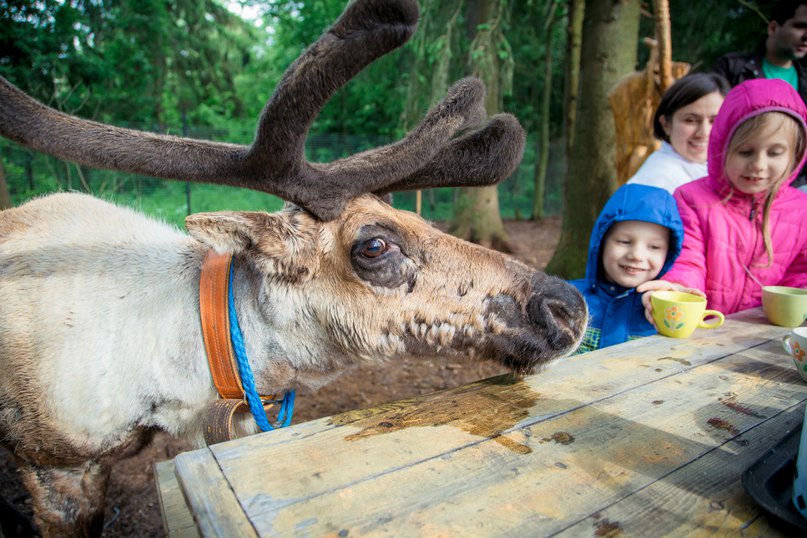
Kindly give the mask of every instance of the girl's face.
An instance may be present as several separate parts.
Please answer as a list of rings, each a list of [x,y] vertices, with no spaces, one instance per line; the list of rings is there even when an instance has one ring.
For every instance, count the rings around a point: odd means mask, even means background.
[[[696,163],[705,163],[707,159],[708,140],[716,116],[724,98],[719,92],[713,92],[675,111],[670,118],[662,116],[658,119],[670,139],[670,143],[677,153],[687,160]]]
[[[784,177],[790,174],[794,158],[794,137],[790,135],[789,129],[780,128],[782,123],[774,124],[770,123],[750,134],[746,139],[730,152],[726,160],[725,173],[732,185],[738,190],[747,194],[755,194],[768,191]]]

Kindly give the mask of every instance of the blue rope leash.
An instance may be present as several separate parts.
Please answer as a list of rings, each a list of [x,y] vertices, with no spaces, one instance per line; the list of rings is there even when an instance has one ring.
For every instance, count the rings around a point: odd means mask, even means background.
[[[269,422],[266,416],[261,399],[256,389],[253,374],[246,353],[242,333],[239,326],[234,302],[233,285],[233,264],[231,263],[229,274],[228,297],[228,304],[231,339],[239,369],[241,380],[248,406],[257,424],[262,431],[270,431],[275,429]],[[295,390],[285,392],[280,406],[276,427],[284,427],[289,426],[292,420],[295,397]]]

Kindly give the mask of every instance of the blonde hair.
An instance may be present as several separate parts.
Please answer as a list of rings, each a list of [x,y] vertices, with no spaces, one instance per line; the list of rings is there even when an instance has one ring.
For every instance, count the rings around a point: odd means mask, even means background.
[[[762,233],[768,260],[766,267],[770,267],[773,263],[773,250],[770,232],[770,212],[773,201],[784,182],[793,172],[800,162],[805,150],[806,141],[803,126],[791,115],[784,112],[772,111],[753,116],[740,124],[733,134],[726,152],[726,161],[732,155],[749,139],[762,133],[769,133],[781,130],[788,140],[791,153],[791,164],[782,176],[776,179],[766,194],[763,206]]]

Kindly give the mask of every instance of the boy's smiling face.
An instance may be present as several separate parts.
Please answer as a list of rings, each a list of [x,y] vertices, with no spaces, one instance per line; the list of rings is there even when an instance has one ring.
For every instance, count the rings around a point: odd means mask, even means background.
[[[670,230],[658,224],[643,221],[629,220],[616,223],[607,232],[602,245],[602,263],[606,280],[627,288],[633,288],[644,282],[655,279],[663,268],[669,248]]]

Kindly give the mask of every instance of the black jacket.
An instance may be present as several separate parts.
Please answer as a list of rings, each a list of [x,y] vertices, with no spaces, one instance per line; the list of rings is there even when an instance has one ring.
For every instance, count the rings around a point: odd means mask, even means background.
[[[762,64],[763,56],[763,52],[755,52],[751,53],[729,53],[719,58],[715,63],[712,69],[712,72],[719,74],[726,78],[730,85],[733,87],[747,80],[757,78],[764,78]],[[794,61],[798,78],[798,92],[806,104],[807,102],[807,66],[799,61]]]

